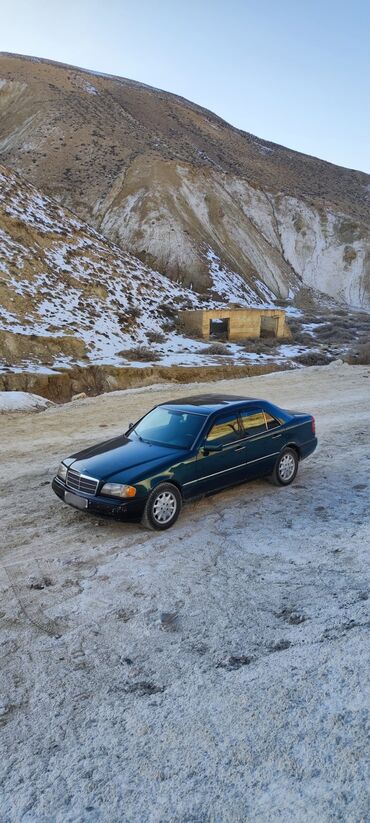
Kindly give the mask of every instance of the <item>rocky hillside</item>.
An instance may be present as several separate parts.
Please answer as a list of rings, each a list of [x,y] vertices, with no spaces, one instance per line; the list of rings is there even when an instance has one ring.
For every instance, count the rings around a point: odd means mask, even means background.
[[[151,333],[160,335],[166,321],[164,313],[177,300],[182,304],[191,305],[191,295],[161,275],[155,273],[111,244],[49,198],[42,195],[32,186],[23,182],[15,173],[0,166],[0,349],[7,362],[15,364],[29,358],[36,363],[59,364],[88,360],[109,362],[120,350],[148,343]]]
[[[253,291],[265,285],[279,298],[291,298],[303,306],[309,288],[356,306],[370,307],[370,176],[336,166],[259,139],[230,126],[214,114],[179,97],[125,79],[96,74],[60,64],[7,54],[0,57],[0,156],[5,164],[22,173],[28,180],[67,207],[109,239],[139,257],[144,263],[203,294],[212,286],[210,260],[214,254],[223,268],[238,273]]]
[[[121,250],[50,198],[42,194],[13,171],[0,165],[0,371],[7,368],[23,369],[28,365],[40,368],[86,363],[123,364],[128,362],[160,360],[171,365],[178,354],[182,363],[194,362],[197,352],[206,349],[206,344],[185,338],[175,323],[178,310],[200,306],[200,297],[193,291],[173,282]],[[261,297],[250,289],[240,275],[223,269],[214,254],[207,252],[211,284],[208,294],[203,297],[202,304],[211,306],[224,305],[231,293],[243,304],[262,303]]]

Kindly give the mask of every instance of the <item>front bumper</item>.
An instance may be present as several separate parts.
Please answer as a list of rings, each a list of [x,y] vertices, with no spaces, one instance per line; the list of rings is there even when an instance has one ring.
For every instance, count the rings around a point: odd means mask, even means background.
[[[52,484],[52,489],[59,498],[64,501],[66,492],[71,491],[80,498],[87,501],[87,507],[84,511],[103,516],[107,516],[122,520],[139,520],[143,513],[145,506],[146,498],[123,500],[125,499],[115,499],[100,495],[93,496],[80,492],[77,493],[73,490],[69,490],[65,484],[57,477],[54,477]]]

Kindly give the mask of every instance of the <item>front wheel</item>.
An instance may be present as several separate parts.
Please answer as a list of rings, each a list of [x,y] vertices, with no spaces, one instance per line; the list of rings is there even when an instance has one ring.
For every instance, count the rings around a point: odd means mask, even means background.
[[[181,495],[177,487],[170,483],[161,483],[150,494],[147,501],[142,519],[142,523],[145,527],[156,530],[165,530],[171,527],[176,521],[180,513],[182,505],[182,500]]]
[[[280,454],[276,462],[271,478],[272,482],[276,485],[286,486],[292,483],[297,474],[299,461],[297,453],[294,449],[288,447]]]

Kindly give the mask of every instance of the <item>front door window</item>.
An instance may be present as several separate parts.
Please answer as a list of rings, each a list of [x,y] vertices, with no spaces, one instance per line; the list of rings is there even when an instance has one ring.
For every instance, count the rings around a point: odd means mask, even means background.
[[[223,412],[213,423],[198,453],[197,462],[198,481],[196,487],[199,493],[206,492],[231,485],[243,479],[245,471],[245,444],[242,440],[242,434],[237,414],[230,412]]]
[[[237,440],[240,436],[240,430],[237,416],[234,414],[225,414],[216,421],[207,436],[207,442],[210,442],[214,445],[219,445],[224,446]]]

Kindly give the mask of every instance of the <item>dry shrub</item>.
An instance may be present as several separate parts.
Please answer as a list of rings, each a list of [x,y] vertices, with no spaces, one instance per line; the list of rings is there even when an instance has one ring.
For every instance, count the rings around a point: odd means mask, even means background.
[[[349,352],[345,359],[349,364],[360,365],[370,365],[370,343],[368,342],[362,344],[353,346]]]
[[[161,305],[160,310],[161,314],[165,317],[173,320],[177,318],[178,318],[178,311],[174,308],[171,306],[165,304]]]
[[[312,346],[314,342],[314,338],[310,333],[303,331],[295,334],[294,334],[292,338],[293,342],[302,345]]]
[[[321,323],[327,321],[327,315],[324,316],[318,313],[311,313],[307,312],[297,321],[303,324],[310,323],[308,324],[315,323]],[[291,318],[288,318],[289,326],[291,325]]]
[[[357,331],[361,336],[363,333],[367,341],[370,337],[370,316],[362,317],[357,320],[357,322],[353,324],[353,328],[357,330]]]
[[[317,328],[315,332],[316,336],[325,341],[332,340],[336,339],[338,335],[336,330],[329,323],[328,325]]]
[[[212,342],[207,348],[203,350],[202,354],[219,355],[229,355],[228,347],[221,342]]]
[[[310,352],[294,357],[295,362],[299,363],[305,366],[326,365],[334,359],[334,358],[324,354],[320,352]]]
[[[341,321],[334,325],[328,324],[327,326],[318,328],[315,332],[315,336],[323,342],[332,342],[338,345],[352,342],[357,335],[357,330],[355,325],[347,321]]]
[[[124,349],[119,352],[119,356],[131,361],[142,361],[147,362],[152,361],[156,361],[160,359],[160,355],[156,352],[144,346],[139,346],[129,349]]]
[[[141,316],[141,312],[140,308],[136,306],[133,306],[128,308],[124,314],[131,319],[137,319]]]
[[[275,337],[263,337],[265,338],[251,339],[243,341],[243,347],[247,352],[251,352],[260,353],[268,352],[272,349],[280,345],[284,341]]]
[[[165,341],[165,335],[160,332],[153,332],[149,331],[148,333],[147,331],[147,339],[148,339],[150,343],[161,343]]]

